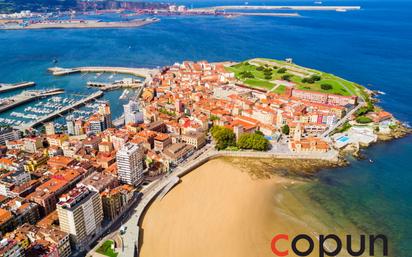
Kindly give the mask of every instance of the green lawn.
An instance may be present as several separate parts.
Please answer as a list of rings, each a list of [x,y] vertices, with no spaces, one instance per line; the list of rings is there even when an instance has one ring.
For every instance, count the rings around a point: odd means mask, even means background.
[[[246,79],[244,82],[244,83],[253,87],[260,88],[268,89],[269,90],[273,88],[274,86],[275,85],[269,82],[264,80],[252,79]]]
[[[95,251],[106,256],[111,257],[117,257],[118,253],[114,252],[114,250],[110,247],[114,244],[113,240],[108,240],[106,241]]]
[[[273,88],[274,84],[269,81],[282,80],[282,76],[289,75],[290,81],[295,83],[297,89],[336,94],[347,96],[356,95],[365,97],[366,94],[363,87],[329,73],[325,73],[315,70],[302,67],[294,64],[290,64],[283,61],[262,58],[256,59],[248,60],[227,68],[230,71],[234,72],[237,78],[246,84],[252,87],[257,87],[269,90]],[[314,73],[315,74],[321,76],[321,80],[313,83],[303,83],[302,81],[303,77],[293,73],[295,72],[310,77],[308,74]],[[258,70],[260,66],[266,69],[270,68],[271,70],[271,79],[265,78],[265,74],[263,70]],[[284,66],[289,66],[294,67],[289,69],[284,73],[278,73],[279,69]],[[333,88],[329,90],[325,90],[321,88],[321,84],[330,84]],[[284,92],[285,88],[284,86],[280,86],[273,92],[280,93]],[[254,78],[245,77],[244,74],[246,72],[253,74]],[[291,69],[299,69],[297,70],[293,70]]]
[[[275,90],[271,91],[278,94],[281,94],[285,92],[286,86],[282,85],[278,86]]]

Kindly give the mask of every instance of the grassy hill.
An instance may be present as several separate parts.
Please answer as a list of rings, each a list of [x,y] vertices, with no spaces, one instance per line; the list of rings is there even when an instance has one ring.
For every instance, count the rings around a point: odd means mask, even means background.
[[[260,88],[277,93],[281,93],[285,90],[286,86],[293,86],[298,89],[348,96],[354,95],[364,97],[367,95],[363,87],[354,83],[331,74],[307,68],[297,65],[277,60],[261,58],[257,58],[242,62],[227,68],[230,71],[234,72],[237,78],[250,87]]]

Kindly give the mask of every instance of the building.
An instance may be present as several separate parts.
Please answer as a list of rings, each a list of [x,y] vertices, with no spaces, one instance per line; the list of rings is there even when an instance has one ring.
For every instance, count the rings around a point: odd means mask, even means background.
[[[17,242],[26,253],[26,256],[41,256],[37,254],[32,254],[35,249],[33,246],[39,245],[35,243],[43,242],[40,244],[47,247],[40,247],[42,248],[36,247],[41,250],[45,250],[50,253],[42,256],[51,256],[69,257],[71,254],[71,249],[69,237],[70,235],[55,228],[43,228],[36,225],[31,225],[26,223],[16,229],[12,232],[6,234],[6,238],[17,241]],[[55,252],[59,255],[49,255]]]
[[[129,185],[124,185],[117,187],[110,190],[106,190],[106,191],[102,193],[102,201],[104,216],[106,218],[109,220],[114,220],[118,215],[122,213],[129,204],[133,198],[134,192],[134,188]]]
[[[117,152],[116,158],[117,162],[118,175],[118,179],[123,183],[131,185],[137,185],[141,183],[143,179],[143,167],[144,153],[143,148],[141,144],[127,143]]]
[[[157,151],[162,151],[168,146],[172,144],[172,140],[170,136],[166,134],[162,133],[157,133],[155,138],[154,139],[154,150]]]
[[[66,119],[67,133],[70,135],[75,135],[75,128],[74,130],[75,123],[74,123],[75,121],[73,116],[68,116]]]
[[[41,148],[43,147],[43,143],[42,138],[38,137],[28,137],[23,139],[24,145],[23,147],[24,151],[31,153],[35,153],[37,151]]]
[[[144,119],[143,114],[144,113],[139,110],[139,106],[137,102],[133,101],[129,101],[129,103],[125,105],[123,105],[124,110],[125,124],[134,124],[143,123]]]
[[[177,164],[183,161],[184,160],[193,153],[195,148],[194,146],[182,143],[175,143],[166,148],[163,152],[164,156],[171,162],[169,163]]]
[[[59,179],[52,178],[35,189],[35,191],[27,196],[27,199],[36,203],[40,206],[40,212],[42,216],[48,215],[50,213],[55,210],[57,201],[57,197],[61,195],[65,191],[68,189],[69,185],[67,181]]]
[[[7,239],[2,239],[0,242],[0,256],[15,257],[21,257],[25,256],[22,249],[21,248],[16,241]]]
[[[0,145],[5,145],[6,143],[6,141],[12,141],[17,140],[21,138],[21,132],[17,130],[15,130],[9,127],[0,127]]]
[[[109,102],[104,102],[100,104],[99,103],[98,112],[103,118],[103,130],[107,129],[112,127],[112,119],[110,107]]]
[[[47,140],[50,146],[62,147],[62,144],[69,139],[68,135],[66,134],[52,134],[47,136]]]
[[[94,172],[80,182],[79,185],[86,186],[89,190],[94,191],[100,193],[104,191],[105,189],[109,189],[115,187],[117,184],[117,180],[114,176],[100,172]]]
[[[55,129],[54,123],[52,122],[48,122],[50,123],[45,124],[45,131],[46,135],[51,135],[56,134]]]
[[[181,136],[181,140],[187,144],[194,146],[197,150],[198,149],[202,147],[206,144],[206,137],[204,133],[198,132],[193,132],[182,135]]]
[[[101,199],[98,193],[90,190],[83,186],[78,186],[61,197],[57,205],[57,209],[60,225],[60,229],[64,232],[68,233],[73,244],[77,248],[82,248],[90,242],[89,240],[99,232],[103,218],[103,212]]]
[[[20,170],[18,171],[12,171],[5,174],[1,177],[0,182],[0,195],[3,195],[7,197],[12,197],[11,193],[10,195],[12,189],[16,186],[29,182],[31,178],[30,173],[26,172]]]

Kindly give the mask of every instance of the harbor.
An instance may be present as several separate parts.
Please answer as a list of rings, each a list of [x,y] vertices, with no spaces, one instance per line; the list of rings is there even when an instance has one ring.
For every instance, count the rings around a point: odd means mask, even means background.
[[[9,126],[22,131],[32,128],[37,128],[44,122],[53,120],[57,130],[64,131],[67,117],[72,117],[76,119],[86,119],[95,113],[98,107],[98,103],[91,103],[91,101],[104,96],[105,100],[116,101],[121,102],[120,107],[128,102],[129,99],[135,99],[137,95],[140,95],[146,83],[151,80],[152,76],[157,70],[155,69],[147,69],[116,67],[97,67],[59,68],[55,67],[47,70],[55,75],[57,80],[66,81],[67,79],[59,79],[64,75],[72,75],[69,79],[70,83],[83,84],[84,86],[82,90],[77,90],[73,92],[69,89],[66,92],[66,86],[59,84],[64,87],[60,91],[44,90],[21,91],[15,95],[6,95],[0,102],[0,126]],[[3,84],[4,90],[8,90],[22,88],[29,86],[35,86],[34,82],[27,82],[18,84]],[[119,118],[121,124],[121,113],[114,116]],[[130,76],[121,76],[125,74]],[[58,93],[63,95],[57,96]],[[42,92],[45,94],[38,94]],[[115,109],[119,110],[123,108]]]

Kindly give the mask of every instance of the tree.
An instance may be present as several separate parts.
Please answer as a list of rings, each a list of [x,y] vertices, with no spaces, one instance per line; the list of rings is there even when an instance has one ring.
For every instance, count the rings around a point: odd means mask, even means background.
[[[221,150],[231,146],[236,146],[236,137],[233,131],[225,127],[219,126],[213,126],[210,131],[211,131],[212,136],[216,142],[216,149]]]
[[[286,123],[282,128],[282,133],[286,135],[289,135],[290,131],[290,129],[288,125]]]
[[[328,84],[321,84],[321,89],[326,90],[330,90],[334,87],[332,85]]]
[[[242,149],[251,149],[259,151],[265,151],[267,150],[269,146],[269,142],[263,135],[256,133],[243,133],[239,138],[238,143],[237,141],[237,146]]]
[[[365,124],[372,122],[372,119],[366,116],[360,116],[356,118],[356,120],[358,123]]]
[[[312,75],[311,78],[313,81],[320,81],[321,80],[321,76],[317,75]]]
[[[240,75],[240,76],[245,79],[246,78],[254,78],[254,76],[252,72],[248,71],[244,71],[238,74]]]
[[[277,72],[277,73],[282,74],[286,72],[288,70],[285,68],[280,68]]]
[[[264,135],[260,130],[256,130],[255,133],[256,134],[264,136]]]
[[[210,117],[210,121],[214,121],[219,120],[221,119],[219,117],[215,115],[211,115]]]
[[[281,79],[282,77],[282,81],[283,80],[290,82],[291,80],[292,75],[286,74],[284,75],[282,75]]]

